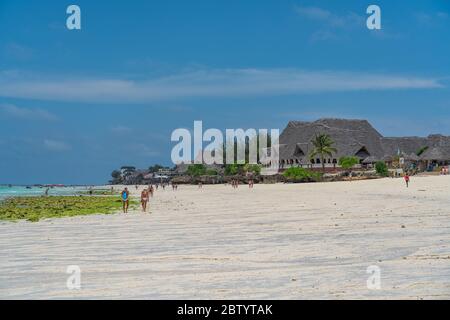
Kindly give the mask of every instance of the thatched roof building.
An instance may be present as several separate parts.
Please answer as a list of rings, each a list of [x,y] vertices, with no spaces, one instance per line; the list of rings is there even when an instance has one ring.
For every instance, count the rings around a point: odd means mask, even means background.
[[[314,122],[290,121],[281,134],[279,139],[280,145],[280,165],[317,165],[321,159],[310,159],[309,155],[313,149],[312,141],[317,134],[328,134],[335,143],[333,146],[337,149],[337,153],[325,161],[328,166],[336,166],[340,157],[347,156],[357,156],[362,164],[374,163],[379,160],[390,161],[398,156],[408,161],[418,161],[422,160],[450,162],[450,137],[439,135],[431,135],[427,137],[383,137],[367,120],[331,119],[320,119]],[[423,153],[419,154],[422,149]]]

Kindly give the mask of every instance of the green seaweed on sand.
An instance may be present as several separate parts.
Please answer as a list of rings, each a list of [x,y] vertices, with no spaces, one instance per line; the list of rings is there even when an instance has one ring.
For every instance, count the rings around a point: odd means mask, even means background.
[[[113,195],[118,195],[120,194],[119,190],[115,190],[111,192],[111,190],[109,189],[96,189],[92,190],[92,192],[88,190],[85,190],[77,192],[77,194],[86,195],[106,195],[104,196]]]
[[[49,197],[18,197],[6,199],[0,203],[0,220],[6,220],[13,221],[23,219],[34,222],[44,218],[54,218],[74,216],[78,215],[101,214],[108,214],[117,212],[123,207],[120,198],[112,196],[51,196]],[[136,205],[136,201],[131,200],[130,207]]]

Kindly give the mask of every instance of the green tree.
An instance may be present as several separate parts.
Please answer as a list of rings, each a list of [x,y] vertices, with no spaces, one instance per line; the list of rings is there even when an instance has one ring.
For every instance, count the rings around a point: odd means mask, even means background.
[[[118,170],[114,170],[111,174],[112,178],[116,180],[121,179],[121,172]]]
[[[224,171],[225,175],[235,175],[241,172],[241,169],[242,165],[234,164],[227,164]]]
[[[205,175],[206,173],[206,169],[205,165],[201,164],[194,164],[188,166],[186,173],[191,176],[198,176]]]
[[[323,172],[325,172],[325,163],[324,159],[326,155],[327,156],[332,157],[333,153],[337,153],[337,149],[331,146],[335,143],[334,142],[329,135],[325,134],[319,134],[321,135],[316,135],[314,139],[310,142],[312,143],[314,147],[310,154],[310,159],[312,159],[317,156],[319,155],[321,160],[322,168]]]
[[[380,161],[376,163],[375,167],[377,174],[384,177],[388,176],[388,170],[387,166],[384,161]]]
[[[123,173],[124,176],[128,176],[132,174],[136,171],[136,168],[133,166],[122,166],[121,169]]]
[[[417,156],[421,156],[425,151],[429,149],[429,147],[427,146],[423,146],[425,147],[420,148],[416,153]]]

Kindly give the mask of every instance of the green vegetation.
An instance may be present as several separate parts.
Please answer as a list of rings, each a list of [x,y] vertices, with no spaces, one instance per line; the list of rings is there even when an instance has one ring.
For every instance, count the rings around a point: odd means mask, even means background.
[[[260,174],[261,170],[261,166],[256,164],[230,164],[225,166],[224,174],[228,176],[233,175],[237,175],[237,174],[241,175],[245,175],[247,173],[252,173],[258,175]]]
[[[120,170],[115,170],[111,173],[111,177],[113,178],[111,181],[112,184],[119,184],[123,182],[123,178]]]
[[[261,171],[261,166],[256,164],[245,164],[243,167],[243,171],[246,172],[255,174],[259,175]]]
[[[386,177],[389,175],[388,167],[387,166],[384,162],[380,161],[376,163],[375,167],[377,174],[381,176]]]
[[[56,218],[70,216],[94,214],[108,214],[113,213],[121,209],[122,203],[119,197],[115,196],[51,196],[49,197],[19,197],[7,199],[0,203],[0,220],[8,220],[12,221],[22,219],[34,222],[44,218]],[[131,201],[130,206],[135,205],[136,201]]]
[[[204,164],[194,164],[188,166],[186,173],[187,174],[191,176],[198,176],[205,175],[207,170]]]
[[[132,174],[136,171],[136,167],[132,166],[122,166],[121,169],[123,173],[124,176],[127,176]]]
[[[218,172],[216,170],[212,169],[208,169],[207,171],[206,169],[205,175],[210,176],[214,176],[218,175]]]
[[[425,147],[420,148],[416,153],[417,156],[421,156],[426,150],[428,150],[429,147],[427,146],[423,146]]]
[[[88,191],[90,190],[76,192],[76,194],[85,195],[93,195],[97,196],[102,195],[108,196],[106,195],[118,195],[120,194],[119,190],[114,190],[112,193],[110,189],[94,189],[96,190]]]
[[[325,163],[324,159],[326,155],[327,156],[332,157],[333,153],[337,153],[337,149],[331,146],[335,143],[334,142],[329,135],[325,134],[321,134],[317,136],[310,142],[313,144],[314,148],[311,152],[310,155],[310,159],[314,159],[318,154],[320,157],[323,172],[325,172]]]
[[[224,174],[228,176],[233,175],[234,175],[238,174],[242,172],[243,165],[233,164],[227,164],[225,167]]]
[[[348,170],[354,167],[355,165],[359,164],[359,159],[356,157],[352,156],[350,157],[341,157],[339,160],[339,164],[343,169]]]
[[[322,174],[317,172],[313,172],[313,171],[298,167],[291,167],[284,171],[283,174],[287,179],[297,181],[295,182],[306,181],[317,181],[321,180],[322,176]]]

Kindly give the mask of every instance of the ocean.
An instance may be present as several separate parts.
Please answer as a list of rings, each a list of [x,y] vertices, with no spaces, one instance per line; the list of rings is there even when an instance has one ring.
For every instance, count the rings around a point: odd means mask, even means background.
[[[10,197],[25,196],[41,196],[45,194],[46,187],[34,187],[28,188],[24,186],[0,186],[0,200]],[[71,186],[69,187],[56,187],[50,188],[48,194],[51,195],[66,195],[64,196],[74,195],[81,191],[85,191],[89,190],[89,187],[83,186]],[[92,188],[97,190],[98,188]]]

